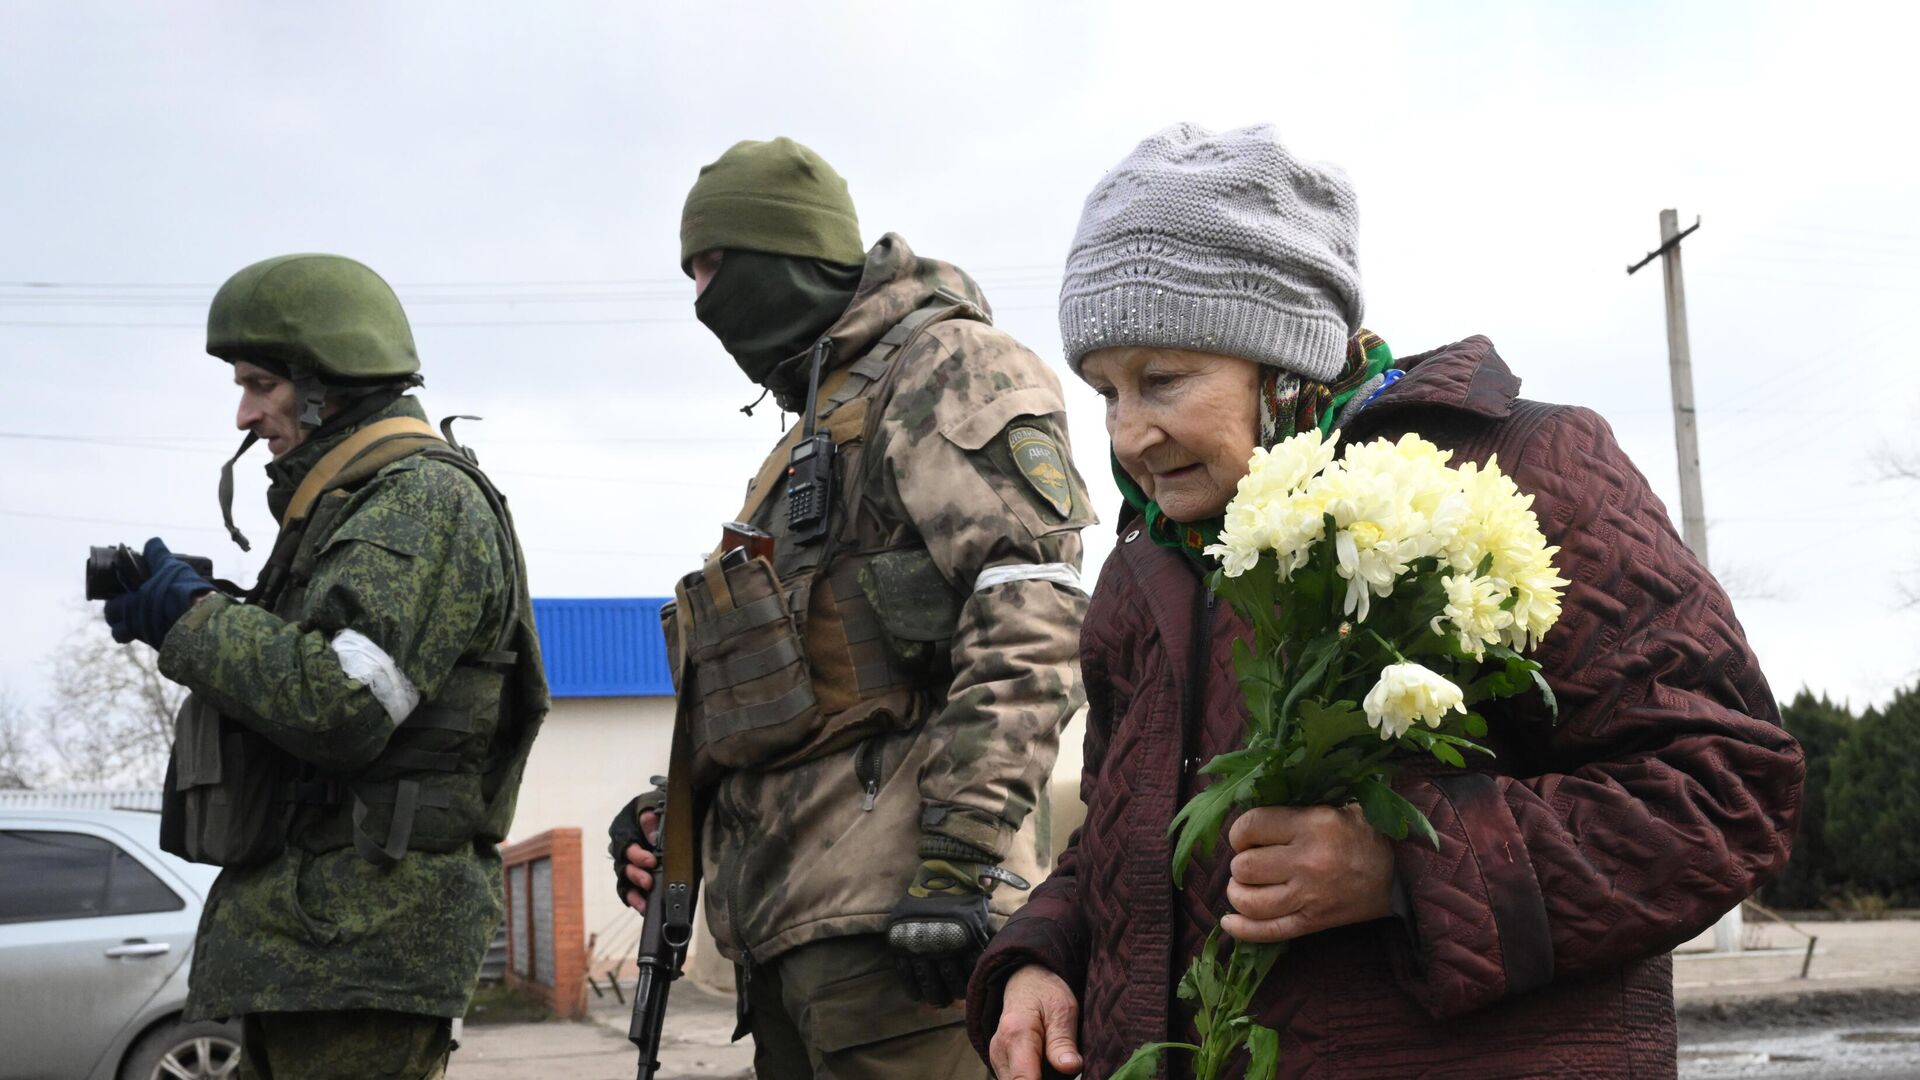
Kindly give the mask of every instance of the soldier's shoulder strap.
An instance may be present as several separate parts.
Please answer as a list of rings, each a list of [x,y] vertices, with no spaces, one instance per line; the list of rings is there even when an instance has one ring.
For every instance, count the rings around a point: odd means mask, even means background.
[[[945,320],[959,318],[990,322],[990,318],[984,310],[963,296],[942,287],[936,289],[929,300],[894,324],[865,355],[850,366],[848,377],[826,400],[822,415],[829,417],[841,406],[859,397],[867,396],[868,387],[873,387],[876,394],[884,392],[878,385],[892,368],[892,361],[930,327]],[[836,441],[842,441],[836,432]]]
[[[300,482],[280,522],[283,530],[306,517],[315,502],[326,492],[362,481],[392,463],[444,440],[425,421],[409,417],[394,417],[367,425],[355,432],[321,458]]]
[[[888,373],[896,368],[891,361],[929,327],[950,318],[966,318],[990,322],[988,315],[971,301],[942,287],[927,302],[890,327],[870,350],[852,364],[835,373],[819,413],[821,422],[838,446],[859,437],[870,439],[880,411],[873,403],[892,389]],[[770,454],[752,483],[737,519],[745,521],[767,499],[780,479],[786,475],[787,453],[798,441],[806,425],[796,424]]]
[[[690,650],[686,637],[687,618],[675,619],[676,647],[668,650],[680,667],[674,674],[678,692],[670,746],[670,760],[662,822],[662,861],[655,886],[664,889],[664,922],[668,943],[677,946],[690,939],[701,865],[697,846],[700,827],[694,783],[692,740],[687,703],[697,697],[688,680],[692,678]],[[676,587],[676,595],[684,601],[684,587]]]

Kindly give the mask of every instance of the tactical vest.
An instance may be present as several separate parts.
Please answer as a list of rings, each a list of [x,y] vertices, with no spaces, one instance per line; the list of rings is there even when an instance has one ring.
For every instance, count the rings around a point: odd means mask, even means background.
[[[249,599],[291,619],[301,610],[314,569],[353,493],[385,467],[416,455],[453,466],[472,478],[498,520],[509,593],[501,631],[488,650],[461,659],[434,698],[421,702],[399,725],[376,760],[349,776],[322,775],[251,732],[190,700],[182,710],[167,790],[186,833],[184,857],[229,866],[264,861],[290,841],[316,854],[350,845],[368,861],[389,866],[410,850],[447,852],[481,841],[498,843],[507,835],[527,757],[549,701],[525,584],[524,561],[507,506],[468,451],[417,419],[399,417],[365,425],[316,464],[293,496],[272,552]]]
[[[832,435],[836,459],[829,533],[812,543],[799,543],[789,529],[788,456],[804,435],[798,423],[766,459],[751,486],[739,519],[773,535],[773,557],[752,557],[743,549],[716,551],[699,571],[682,578],[662,614],[697,786],[705,786],[726,770],[775,770],[843,749],[873,735],[913,726],[941,704],[949,681],[948,650],[964,598],[946,583],[900,511],[881,497],[883,478],[869,450],[899,374],[896,359],[929,327],[948,318],[988,319],[975,305],[944,290],[889,329],[866,355],[832,373],[819,387],[818,426]]]

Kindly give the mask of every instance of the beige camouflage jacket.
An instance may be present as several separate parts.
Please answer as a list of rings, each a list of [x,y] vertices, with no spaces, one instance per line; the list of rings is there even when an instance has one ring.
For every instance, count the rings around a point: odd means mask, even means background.
[[[901,368],[869,448],[885,490],[871,494],[891,509],[905,540],[923,542],[948,584],[965,599],[951,649],[951,675],[926,688],[930,715],[917,727],[778,771],[741,771],[724,775],[709,794],[703,840],[707,919],[722,952],[735,961],[764,962],[796,946],[836,936],[880,931],[917,870],[927,836],[958,840],[993,856],[1002,866],[1037,884],[1050,868],[1047,788],[1063,724],[1084,699],[1077,662],[1078,633],[1087,598],[1077,586],[1031,576],[1037,567],[1069,580],[1080,565],[1079,530],[1096,519],[1072,460],[1059,381],[1037,356],[983,320],[954,318],[931,325],[892,361]],[[944,289],[988,310],[978,286],[955,266],[915,256],[901,238],[890,233],[870,250],[860,290],[829,334],[835,369],[856,361],[891,327]],[[1025,902],[1025,893],[1002,885],[991,901],[999,922]],[[785,503],[770,499],[751,522],[765,528]]]

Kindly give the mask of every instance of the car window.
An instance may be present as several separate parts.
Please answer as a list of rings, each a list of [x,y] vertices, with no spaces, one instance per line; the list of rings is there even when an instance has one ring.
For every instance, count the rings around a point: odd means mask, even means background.
[[[132,914],[183,909],[185,902],[132,856],[104,838],[81,833],[0,830],[0,923]]]

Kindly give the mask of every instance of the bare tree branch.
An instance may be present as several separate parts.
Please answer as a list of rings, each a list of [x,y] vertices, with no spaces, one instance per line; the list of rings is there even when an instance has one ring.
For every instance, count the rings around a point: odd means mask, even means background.
[[[1920,481],[1920,452],[1901,452],[1888,447],[1883,447],[1874,453],[1873,462],[1882,480]]]
[[[100,622],[90,619],[72,633],[52,658],[53,701],[42,712],[42,737],[56,760],[61,781],[69,785],[109,787],[156,786],[161,782],[171,742],[174,716],[186,691],[159,673],[157,654],[145,644],[115,645]]]
[[[26,712],[10,694],[0,690],[0,789],[30,789],[39,785],[42,771],[41,756],[32,732],[28,726]]]
[[[1770,571],[1763,567],[1745,563],[1723,562],[1713,570],[1714,577],[1732,600],[1739,601],[1786,600],[1792,598],[1786,591],[1777,586]]]

